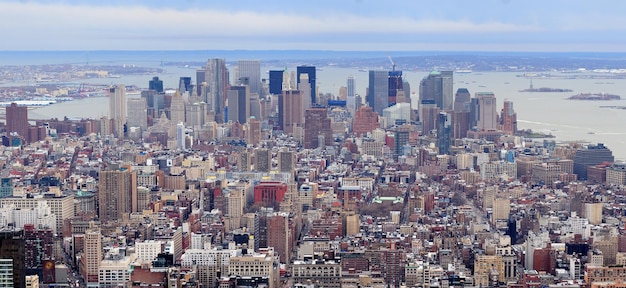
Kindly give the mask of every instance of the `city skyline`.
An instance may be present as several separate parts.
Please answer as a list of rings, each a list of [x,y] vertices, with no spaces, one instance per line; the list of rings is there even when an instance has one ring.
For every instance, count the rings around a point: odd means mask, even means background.
[[[154,49],[164,50],[241,49],[279,49],[369,51],[373,50],[406,51],[434,50],[457,51],[626,51],[626,41],[614,36],[622,32],[626,26],[619,12],[626,3],[611,1],[590,2],[584,1],[506,1],[446,2],[426,7],[421,2],[399,1],[393,5],[383,2],[361,1],[298,3],[274,1],[260,3],[249,1],[188,1],[180,2],[143,0],[95,2],[42,0],[38,1],[9,1],[0,3],[0,23],[12,28],[5,32],[6,41],[0,44],[0,50],[131,50]]]

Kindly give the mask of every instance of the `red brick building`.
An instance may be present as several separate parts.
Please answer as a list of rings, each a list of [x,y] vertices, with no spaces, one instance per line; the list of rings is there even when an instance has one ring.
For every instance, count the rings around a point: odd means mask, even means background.
[[[254,203],[278,203],[282,202],[287,191],[287,184],[280,182],[261,182],[254,187]]]

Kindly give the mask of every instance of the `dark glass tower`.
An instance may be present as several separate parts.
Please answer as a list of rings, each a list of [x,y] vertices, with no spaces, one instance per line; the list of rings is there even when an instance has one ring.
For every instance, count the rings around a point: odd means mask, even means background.
[[[601,143],[596,144],[598,145],[590,145],[586,147],[586,149],[577,150],[574,158],[574,162],[573,173],[577,175],[579,180],[587,180],[587,167],[591,165],[596,165],[606,161],[607,162],[614,162],[614,157],[611,150],[609,149]]]
[[[270,70],[269,73],[269,93],[272,94],[277,95],[281,95],[282,93],[283,77],[284,71],[282,70]]]
[[[450,153],[451,131],[451,119],[450,115],[446,112],[440,112],[437,117],[437,146],[439,150],[439,154],[446,155]]]
[[[153,90],[159,92],[157,93],[161,93],[164,91],[163,88],[163,81],[159,79],[160,78],[155,76],[152,80],[149,81],[149,90]]]

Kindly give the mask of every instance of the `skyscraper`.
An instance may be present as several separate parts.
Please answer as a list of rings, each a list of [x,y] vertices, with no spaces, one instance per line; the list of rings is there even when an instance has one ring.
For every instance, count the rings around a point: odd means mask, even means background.
[[[333,142],[331,125],[331,121],[328,117],[326,108],[311,108],[306,110],[305,115],[304,132],[304,149],[314,149],[320,147],[332,145]],[[324,143],[321,143],[322,139]]]
[[[20,229],[6,229],[0,231],[0,278],[4,287],[25,287],[25,244],[24,231]]]
[[[502,131],[507,133],[510,135],[514,135],[517,130],[517,115],[513,108],[513,102],[506,100],[504,102],[504,106],[501,112],[500,118],[502,127],[501,128]]]
[[[270,171],[272,167],[272,151],[268,149],[262,148],[255,150],[256,156],[255,167],[255,171],[260,172],[270,172]]]
[[[98,191],[99,213],[99,220],[104,223],[113,221],[117,221],[129,214],[133,212],[137,212],[137,180],[136,173],[125,169],[117,169],[115,170],[104,170],[99,173]]]
[[[497,129],[497,121],[496,98],[493,92],[477,92],[475,95],[478,100],[478,104],[479,108],[477,128],[480,130],[488,131]]]
[[[129,112],[127,119],[127,127],[140,127],[142,131],[147,131],[147,103],[146,98],[129,98],[127,105]]]
[[[185,131],[185,127],[183,123],[181,122],[179,122],[176,127],[176,147],[177,149],[184,150],[186,147],[185,143],[186,139]]]
[[[439,154],[446,155],[450,153],[451,132],[451,119],[450,115],[446,112],[439,112],[437,120],[437,146],[439,150]]]
[[[246,85],[242,86],[231,86],[228,92],[228,109],[229,117],[228,121],[238,122],[244,125],[248,120],[250,116],[250,88]]]
[[[434,100],[437,107],[441,110],[453,110],[453,71],[434,71],[421,80],[419,93],[420,103],[424,100]]]
[[[177,124],[185,121],[185,103],[183,98],[180,92],[177,90],[171,100],[170,109],[170,117],[171,123]]]
[[[377,114],[382,115],[384,109],[388,107],[389,94],[389,88],[388,71],[369,70],[369,84],[368,93],[366,99],[367,103],[372,107],[373,111],[379,113]]]
[[[191,95],[193,86],[191,83],[191,77],[180,77],[179,84],[179,91],[180,93],[189,92],[189,95]]]
[[[239,60],[237,64],[238,70],[239,78],[249,78],[250,93],[255,93],[261,96],[261,82],[260,61],[256,60]]]
[[[6,107],[5,111],[6,115],[6,129],[7,133],[16,133],[25,139],[28,139],[28,111],[26,106],[19,106],[15,103],[11,103],[11,105]]]
[[[454,102],[454,110],[455,112],[468,111],[470,110],[469,106],[471,101],[471,95],[467,88],[458,88],[456,92]]]
[[[224,59],[215,58],[208,60],[205,70],[205,81],[207,84],[206,89],[207,89],[204,101],[209,105],[209,111],[215,113],[215,122],[222,123],[224,120],[224,109],[229,82],[228,73]]]
[[[81,256],[81,269],[82,275],[85,282],[89,285],[95,285],[97,288],[99,281],[99,266],[102,259],[102,247],[101,234],[99,229],[90,229],[85,232],[84,245],[84,253],[82,258]]]
[[[316,84],[316,67],[314,66],[298,66],[297,69],[297,76],[296,74],[297,83],[300,84],[301,74],[308,74],[308,82],[310,85],[310,91],[311,101],[312,105],[317,103]]]
[[[302,94],[304,94],[299,90],[284,90],[282,94],[279,99],[279,105],[283,105],[279,109],[279,116],[282,121],[284,133],[290,134],[294,132],[294,127],[302,127],[304,123],[304,117],[303,113],[304,101]]]
[[[355,105],[356,107],[355,98],[356,94],[355,93],[355,77],[350,75],[347,79],[347,105],[348,109],[352,111],[353,114],[356,110]]]
[[[409,136],[411,128],[411,126],[409,125],[400,125],[402,126],[398,126],[394,132],[394,157],[396,160],[399,156],[403,154],[403,150],[405,145],[409,143]]]
[[[389,107],[394,105],[397,103],[407,102],[404,93],[402,75],[402,71],[398,70],[388,71],[388,100],[387,106]]]
[[[164,91],[163,86],[163,81],[158,78],[160,77],[155,76],[149,82],[149,90],[153,90],[157,92],[157,93],[161,93]]]
[[[196,91],[197,95],[201,96],[202,94],[202,83],[205,83],[206,81],[206,76],[205,69],[197,69],[196,72]],[[202,98],[203,100],[205,99],[203,98]]]
[[[283,84],[284,70],[270,70],[269,73],[269,93],[271,94],[278,95],[282,94],[283,86]]]
[[[127,111],[127,104],[125,90],[125,85],[117,85],[109,89],[109,117],[113,122],[113,129],[116,136],[120,138],[124,137],[124,127],[126,123]]]

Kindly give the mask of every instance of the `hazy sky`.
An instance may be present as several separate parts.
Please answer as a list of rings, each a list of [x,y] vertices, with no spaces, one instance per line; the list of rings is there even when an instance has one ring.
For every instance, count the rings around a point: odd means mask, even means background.
[[[105,1],[51,0],[0,0],[1,50],[195,50],[234,49],[257,50],[282,49],[327,50],[369,50],[390,51],[397,50],[496,51],[609,51],[626,52],[626,18],[622,15],[626,8],[626,1],[580,0],[429,0],[301,0],[286,1],[256,0],[110,0]]]

